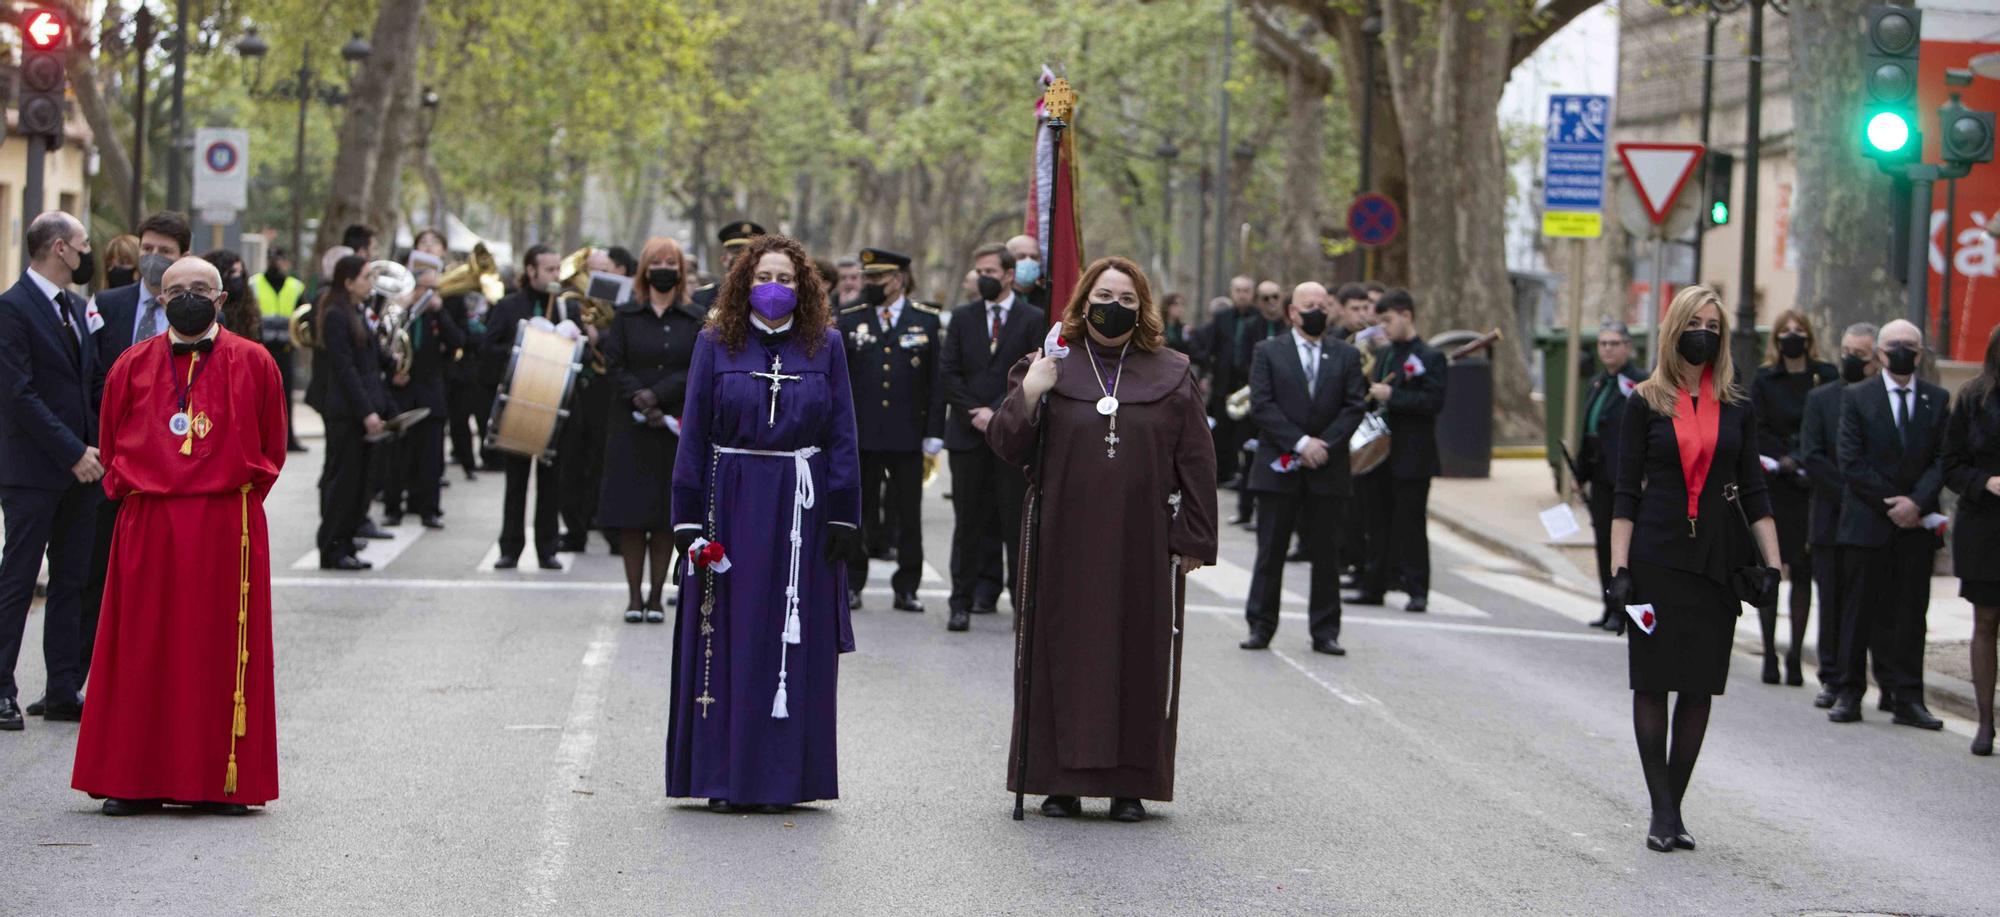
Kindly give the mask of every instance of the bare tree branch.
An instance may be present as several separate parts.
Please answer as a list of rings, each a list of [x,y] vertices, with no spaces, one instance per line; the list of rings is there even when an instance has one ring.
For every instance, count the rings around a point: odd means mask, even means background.
[[[1524,31],[1517,35],[1511,47],[1509,61],[1510,69],[1522,63],[1556,33],[1579,16],[1601,5],[1601,0],[1550,0],[1532,11]]]

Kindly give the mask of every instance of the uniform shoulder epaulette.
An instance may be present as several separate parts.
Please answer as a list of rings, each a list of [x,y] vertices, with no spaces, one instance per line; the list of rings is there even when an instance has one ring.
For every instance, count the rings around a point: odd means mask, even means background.
[[[940,315],[943,308],[935,304],[914,301],[910,301],[909,305],[920,312],[934,316]]]
[[[845,315],[854,314],[870,308],[865,304],[858,304],[840,310],[839,315]]]

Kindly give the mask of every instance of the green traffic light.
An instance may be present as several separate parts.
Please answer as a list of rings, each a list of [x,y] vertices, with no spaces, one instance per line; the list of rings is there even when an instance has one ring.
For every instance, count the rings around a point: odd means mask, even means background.
[[[1717,201],[1711,204],[1711,222],[1716,225],[1722,225],[1729,222],[1729,210],[1727,202]]]
[[[1866,126],[1866,137],[1871,147],[1880,152],[1887,153],[1899,152],[1908,144],[1911,133],[1909,122],[1903,115],[1893,112],[1880,112],[1871,117]]]

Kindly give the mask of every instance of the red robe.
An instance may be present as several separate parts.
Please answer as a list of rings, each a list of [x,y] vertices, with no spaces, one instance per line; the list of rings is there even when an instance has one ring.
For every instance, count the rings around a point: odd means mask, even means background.
[[[71,785],[96,797],[263,804],[278,797],[268,536],[262,503],[286,459],[285,396],[277,366],[262,345],[218,328],[213,352],[204,356],[189,395],[189,415],[208,420],[206,435],[177,436],[168,430],[192,357],[171,355],[169,333],[132,346],[109,371],[101,413],[100,457],[107,470],[102,483],[108,496],[120,502]]]

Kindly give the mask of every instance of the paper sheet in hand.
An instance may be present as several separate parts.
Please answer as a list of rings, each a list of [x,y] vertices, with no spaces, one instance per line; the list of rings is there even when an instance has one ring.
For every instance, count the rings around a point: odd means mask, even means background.
[[[1628,605],[1624,606],[1627,613],[1632,619],[1637,627],[1649,635],[1653,634],[1657,623],[1653,606],[1649,603],[1638,605]]]
[[[1550,539],[1559,541],[1578,533],[1580,529],[1570,506],[1565,502],[1541,511],[1539,517]]]

